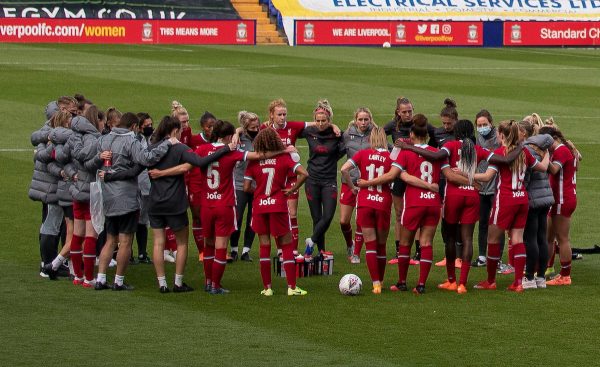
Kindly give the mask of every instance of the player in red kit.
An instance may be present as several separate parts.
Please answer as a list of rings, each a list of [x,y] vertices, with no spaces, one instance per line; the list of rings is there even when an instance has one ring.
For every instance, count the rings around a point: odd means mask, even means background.
[[[201,198],[202,194],[201,189],[201,171],[199,167],[194,167],[186,174],[186,182],[188,190],[188,199],[192,216],[192,233],[199,255],[199,261],[203,261],[204,241],[201,218]],[[200,119],[200,124],[202,131],[196,135],[191,135],[190,142],[190,147],[196,152],[203,145],[210,143],[210,138],[216,119],[210,112],[205,112]]]
[[[269,105],[269,121],[262,125],[261,129],[269,127],[273,128],[277,133],[285,147],[291,146],[295,146],[297,139],[301,136],[304,129],[315,124],[314,122],[287,121],[287,105],[283,99],[275,99]],[[298,242],[298,223],[297,219],[298,197],[298,190],[290,190],[291,194],[288,197],[288,206],[292,228],[292,233],[294,249],[295,254],[297,254]],[[286,189],[290,189],[295,185],[296,181],[295,173],[290,173],[288,180]],[[336,126],[332,124],[335,134],[339,136],[342,131]]]
[[[498,262],[500,258],[500,246],[499,242],[503,233],[508,230],[510,237],[510,245],[514,256],[515,278],[513,283],[509,286],[508,291],[523,292],[522,281],[526,258],[526,252],[523,240],[523,234],[528,212],[528,194],[523,182],[528,167],[538,171],[546,171],[548,164],[548,155],[540,162],[535,159],[527,149],[519,152],[518,157],[511,164],[490,165],[485,173],[475,174],[474,179],[478,181],[489,181],[498,173],[498,185],[493,207],[490,216],[488,235],[488,244],[487,265],[488,279],[475,284],[475,289],[496,289],[495,279]],[[519,148],[519,129],[517,121],[512,120],[500,122],[498,131],[502,146],[495,151],[494,155],[505,156]]]
[[[437,191],[442,162],[431,162],[411,151],[404,149],[400,153],[389,172],[377,179],[371,180],[366,183],[359,182],[359,186],[381,184],[388,182],[399,176],[407,185],[403,198],[404,203],[401,218],[401,227],[400,243],[398,254],[398,267],[399,279],[396,285],[391,287],[391,291],[408,291],[406,280],[410,257],[410,249],[417,231],[420,230],[421,255],[419,280],[417,286],[412,290],[416,294],[421,294],[425,292],[425,284],[432,264],[433,256],[432,243],[440,216],[441,202]],[[428,138],[427,119],[424,115],[416,114],[410,132],[411,141],[421,147],[435,152],[438,150],[425,144]]]
[[[558,241],[561,267],[559,275],[546,282],[548,286],[571,285],[571,268],[572,254],[569,236],[571,217],[577,207],[576,186],[576,173],[579,159],[579,155],[572,145],[568,143],[562,134],[556,127],[547,126],[540,129],[539,134],[547,134],[553,137],[554,141],[550,149],[551,155],[548,171],[555,204],[551,207],[548,228],[548,242],[553,247],[554,239]]]
[[[308,293],[296,286],[296,266],[293,251],[291,225],[286,196],[294,194],[305,181],[308,176],[307,172],[298,162],[294,162],[290,155],[285,154],[269,159],[250,162],[245,173],[244,191],[252,192],[252,180],[256,185],[254,192],[252,219],[251,225],[253,230],[258,234],[260,246],[259,252],[260,258],[260,270],[264,288],[260,293],[265,296],[272,296],[273,292],[271,284],[270,261],[271,241],[270,236],[274,237],[278,247],[282,250],[283,264],[288,285],[287,296],[302,296]],[[279,137],[273,129],[263,129],[256,137],[253,142],[255,151],[263,155],[279,151],[284,147]],[[296,185],[290,188],[285,188],[290,173],[297,174]]]
[[[389,231],[391,206],[392,202],[390,184],[378,185],[359,190],[356,199],[357,214],[356,218],[357,224],[361,228],[366,247],[366,260],[373,285],[373,294],[380,294],[385,273],[386,261],[386,243]],[[371,180],[382,176],[390,170],[392,163],[387,146],[386,134],[383,128],[375,126],[371,130],[369,138],[370,148],[359,151],[341,167],[341,171],[344,179],[348,184],[351,191],[356,191],[349,172],[355,168],[359,170],[362,180]]]

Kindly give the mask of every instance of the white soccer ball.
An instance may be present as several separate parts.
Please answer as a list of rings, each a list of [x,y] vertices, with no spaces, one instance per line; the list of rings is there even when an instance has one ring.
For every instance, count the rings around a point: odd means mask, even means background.
[[[390,48],[391,46],[390,42],[384,42],[382,45],[383,48]]]
[[[362,286],[362,281],[357,275],[353,274],[345,274],[340,280],[339,284],[339,288],[340,292],[344,295],[351,295],[349,296],[357,295],[361,292]]]

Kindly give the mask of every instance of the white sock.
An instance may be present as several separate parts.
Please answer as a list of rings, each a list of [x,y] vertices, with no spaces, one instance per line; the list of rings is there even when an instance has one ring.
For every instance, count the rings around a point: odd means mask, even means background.
[[[158,283],[159,283],[159,287],[167,287],[166,277],[164,276],[159,276],[161,277],[157,277]]]
[[[183,275],[177,274],[175,274],[175,285],[179,287],[181,287],[183,283]]]
[[[106,274],[104,273],[98,273],[97,276],[97,282],[100,283],[106,283],[107,279],[106,278]]]
[[[52,262],[52,268],[55,272],[60,267],[65,260],[65,259],[66,258],[59,254]]]
[[[482,262],[486,261],[486,257],[484,256],[479,256],[479,260]]]
[[[173,256],[175,259],[176,261],[177,257],[177,251],[173,251]]]
[[[238,252],[238,247],[231,247],[231,252]]]
[[[122,286],[124,281],[125,276],[119,275],[115,275],[115,284],[119,286]]]
[[[69,265],[68,265],[69,267],[70,275],[75,275],[74,269],[72,261],[69,261]]]
[[[248,247],[243,247],[243,249],[242,253],[244,254],[249,252],[250,250],[250,248]]]

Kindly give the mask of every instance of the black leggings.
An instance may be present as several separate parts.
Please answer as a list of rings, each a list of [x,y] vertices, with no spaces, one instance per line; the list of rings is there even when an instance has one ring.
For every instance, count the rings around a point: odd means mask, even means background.
[[[547,217],[550,207],[544,207],[540,208],[529,208],[526,226],[524,230],[524,240],[526,247],[526,270],[525,274],[528,279],[532,280],[537,270],[538,276],[544,277],[547,266],[548,256],[547,233]]]
[[[247,206],[248,210],[246,216],[246,226],[244,234],[244,247],[251,248],[255,237],[255,233],[250,226],[252,214],[252,210],[253,194],[247,193],[241,190],[236,190],[236,210],[237,230],[232,233],[230,238],[231,248],[237,248],[238,246],[245,209]]]
[[[490,213],[492,208],[495,195],[480,195],[480,214],[478,238],[479,256],[485,257],[487,252],[487,247],[488,243],[487,239],[488,235],[488,230]],[[503,252],[505,240],[505,235],[503,232],[500,242],[500,258]]]
[[[312,241],[317,245],[320,251],[325,249],[325,235],[330,225],[335,213],[337,206],[337,187],[336,183],[331,183],[316,182],[309,179],[305,185],[305,191],[308,202],[313,223],[313,233],[311,237]]]
[[[138,223],[136,233],[135,235],[137,243],[138,249],[138,256],[142,255],[146,257],[147,257],[147,246],[148,232],[148,228],[146,224],[142,224]],[[131,257],[133,257],[133,249],[132,252]]]

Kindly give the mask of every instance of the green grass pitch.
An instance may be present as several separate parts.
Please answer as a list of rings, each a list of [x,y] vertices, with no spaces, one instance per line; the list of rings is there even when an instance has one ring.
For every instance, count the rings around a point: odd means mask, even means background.
[[[227,266],[223,282],[233,291],[225,297],[211,297],[200,290],[184,295],[158,293],[153,267],[144,265],[130,266],[126,280],[137,288],[130,293],[102,292],[77,288],[66,281],[48,282],[37,275],[39,256],[37,239],[42,205],[26,198],[32,172],[32,149],[28,136],[44,123],[43,105],[60,95],[81,92],[103,108],[115,106],[122,111],[148,111],[156,121],[169,112],[171,100],[179,100],[190,111],[196,132],[198,118],[206,110],[232,122],[241,109],[257,112],[264,119],[268,102],[281,96],[288,102],[289,120],[308,120],[318,98],[328,98],[334,109],[334,122],[344,129],[358,106],[370,107],[379,126],[391,119],[397,96],[408,96],[414,103],[415,111],[426,114],[437,127],[443,99],[450,96],[457,100],[460,117],[472,119],[481,108],[489,108],[497,122],[537,112],[546,117],[552,115],[568,137],[575,142],[585,157],[578,175],[578,206],[572,225],[572,243],[578,247],[591,247],[600,237],[597,213],[600,201],[600,165],[598,158],[600,127],[600,51],[583,49],[335,48],[60,45],[1,45],[0,50],[0,170],[0,293],[1,365],[82,365],[86,366],[207,365],[308,365],[312,366],[473,365],[597,365],[598,356],[600,296],[598,256],[590,255],[573,264],[573,286],[514,294],[503,291],[513,277],[500,276],[498,292],[475,291],[470,287],[486,273],[480,267],[471,271],[469,293],[462,297],[434,289],[446,276],[443,268],[432,268],[426,296],[385,292],[379,296],[371,295],[366,265],[348,265],[336,216],[326,240],[336,256],[335,276],[301,279],[299,285],[309,291],[308,297],[290,299],[284,295],[284,280],[274,277],[274,298],[260,298],[261,284],[255,243],[253,264],[237,263]],[[359,297],[344,297],[336,290],[339,278],[350,271],[359,275],[367,287]],[[185,281],[199,289],[203,275],[192,240]],[[307,203],[301,198],[299,212],[302,239],[308,236],[311,227]],[[388,266],[385,283],[390,286],[396,279],[397,267]],[[443,253],[439,233],[434,244],[437,261]],[[417,268],[411,267],[409,283],[416,282]],[[171,285],[174,268],[167,266],[168,281]],[[388,254],[393,252],[393,235],[389,235]]]

